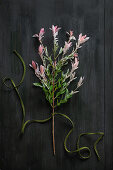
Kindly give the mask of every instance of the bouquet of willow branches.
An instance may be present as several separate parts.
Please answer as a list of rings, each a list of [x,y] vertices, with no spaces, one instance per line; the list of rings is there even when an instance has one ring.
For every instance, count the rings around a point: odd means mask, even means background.
[[[53,145],[53,151],[55,155],[55,147],[54,126],[54,122],[55,108],[59,106],[63,103],[66,103],[74,94],[80,92],[78,91],[79,87],[83,84],[83,77],[80,77],[79,81],[75,84],[75,88],[74,89],[70,91],[69,88],[70,83],[76,79],[76,71],[78,67],[79,63],[78,53],[78,49],[82,47],[81,45],[89,39],[90,38],[85,35],[83,37],[82,33],[80,34],[78,39],[77,42],[75,37],[73,34],[73,31],[67,32],[67,33],[69,37],[68,41],[65,41],[64,47],[59,47],[58,40],[58,33],[61,28],[57,28],[59,27],[57,26],[52,25],[52,28],[49,28],[52,30],[53,38],[53,45],[52,54],[50,55],[48,54],[48,50],[46,46],[44,46],[43,41],[42,42],[44,35],[45,32],[43,27],[38,34],[32,36],[38,38],[40,45],[38,49],[38,52],[40,56],[42,61],[42,65],[39,66],[37,62],[33,61],[30,65],[34,70],[37,77],[40,81],[40,83],[32,83],[36,86],[41,87],[45,94],[46,98],[50,104],[52,108],[52,125]],[[68,68],[65,72],[64,70],[64,66],[69,66],[70,63],[71,65],[71,69]],[[72,48],[72,42],[75,41],[76,41],[76,42],[74,46]]]

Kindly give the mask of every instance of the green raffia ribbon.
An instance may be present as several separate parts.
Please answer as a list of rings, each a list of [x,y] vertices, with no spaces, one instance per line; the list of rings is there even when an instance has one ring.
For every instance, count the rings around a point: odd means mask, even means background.
[[[89,147],[84,147],[86,146],[82,147],[79,147],[80,143],[79,145],[80,141],[80,138],[85,135],[99,135],[99,136],[94,144],[94,150],[97,156],[98,160],[100,160],[100,157],[97,150],[97,145],[102,138],[103,138],[104,134],[103,132],[91,133],[81,133],[78,138],[77,143],[77,149],[72,151],[67,148],[67,141],[74,128],[74,124],[73,122],[67,115],[59,113],[55,113],[54,115],[56,115],[54,116],[59,115],[65,118],[71,123],[72,127],[71,129],[66,136],[64,142],[64,147],[66,151],[66,152],[71,153],[78,153],[81,159],[87,159],[91,157],[91,152]],[[33,123],[43,123],[48,122],[51,118],[52,120],[52,117],[53,115],[49,117],[49,118],[41,120],[28,120],[25,122],[23,128],[22,126],[22,130],[21,133],[24,134],[25,127],[28,126]],[[89,152],[89,155],[87,156],[83,156],[80,152],[80,151],[84,151],[85,150]]]
[[[97,150],[97,145],[100,141],[103,138],[104,134],[103,132],[89,133],[81,133],[78,138],[77,143],[77,148],[76,150],[72,150],[72,151],[67,148],[67,141],[74,128],[74,124],[73,122],[67,115],[59,113],[54,113],[55,116],[58,116],[56,115],[63,117],[69,121],[71,123],[72,127],[71,129],[66,136],[64,142],[64,147],[66,152],[71,153],[78,153],[81,159],[87,159],[91,157],[91,151],[89,147],[83,146],[85,147],[80,147],[80,139],[82,136],[89,135],[99,135],[99,136],[94,144],[94,150],[97,156],[98,160],[100,160],[100,157]],[[18,82],[17,86],[11,78],[5,78],[4,77],[3,82],[6,86],[7,87],[11,89],[14,89],[20,101],[20,102],[22,109],[22,121],[21,134],[24,134],[25,128],[33,123],[45,123],[49,121],[51,119],[52,119],[53,114],[49,117],[45,119],[41,120],[29,120],[25,121],[25,109],[22,98],[21,97],[18,90],[18,87],[23,83],[26,71],[26,67],[24,62],[20,54],[15,50],[13,51],[15,55],[19,58],[22,64],[23,68],[23,72],[22,77],[19,83]],[[81,151],[85,151],[84,150],[88,152],[89,153],[88,156],[83,156],[81,153]],[[7,85],[6,82],[6,81],[10,80],[12,85],[12,86]]]
[[[13,52],[20,60],[22,64],[23,68],[23,72],[22,77],[19,83],[16,85],[12,79],[10,78],[5,77],[3,80],[3,82],[7,88],[14,89],[20,101],[20,102],[22,109],[22,128],[24,126],[25,114],[25,109],[23,101],[19,93],[18,88],[22,83],[23,83],[26,71],[26,66],[24,61],[20,54],[15,50]],[[6,81],[11,81],[12,86],[6,84]]]

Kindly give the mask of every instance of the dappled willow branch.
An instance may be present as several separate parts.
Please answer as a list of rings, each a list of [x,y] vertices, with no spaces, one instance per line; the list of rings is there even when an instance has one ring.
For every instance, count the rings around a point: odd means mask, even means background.
[[[30,65],[34,70],[36,75],[40,81],[40,82],[32,83],[36,86],[38,86],[42,88],[45,93],[46,98],[49,102],[53,109],[53,95],[54,95],[54,99],[55,107],[59,107],[62,103],[66,103],[73,95],[74,94],[78,92],[78,88],[83,84],[83,77],[80,77],[80,78],[74,90],[69,91],[68,87],[73,80],[77,79],[76,74],[76,70],[78,69],[79,61],[78,54],[77,50],[83,46],[80,46],[90,38],[85,35],[80,34],[78,39],[76,43],[77,44],[73,46],[72,52],[68,54],[72,46],[74,40],[75,42],[76,40],[76,39],[73,33],[73,31],[67,32],[67,33],[69,37],[68,41],[65,41],[64,47],[59,47],[58,40],[58,33],[61,28],[57,26],[52,25],[52,28],[49,28],[52,30],[53,38],[53,47],[52,52],[53,52],[50,56],[46,46],[45,48],[43,41],[45,31],[42,27],[39,33],[32,36],[39,39],[40,44],[38,49],[38,53],[42,61],[42,65],[39,66],[37,62],[33,61]],[[70,60],[71,62],[71,70],[67,69],[67,71],[63,72],[62,68],[66,65],[68,65]],[[54,94],[53,92],[53,80],[54,82]],[[54,71],[54,77],[53,75],[52,77],[53,73]]]

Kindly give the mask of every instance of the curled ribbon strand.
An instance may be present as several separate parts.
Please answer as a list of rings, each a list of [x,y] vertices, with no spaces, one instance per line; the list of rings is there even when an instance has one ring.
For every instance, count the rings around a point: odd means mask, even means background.
[[[100,158],[99,154],[97,150],[97,145],[102,139],[104,135],[104,133],[102,132],[90,133],[86,132],[88,133],[81,133],[78,138],[77,143],[77,148],[76,150],[72,150],[72,151],[67,148],[67,141],[72,132],[74,128],[74,124],[73,122],[67,115],[59,113],[54,113],[55,116],[59,115],[59,116],[63,117],[69,121],[71,123],[72,127],[70,131],[69,131],[64,140],[64,148],[66,152],[71,153],[78,153],[81,159],[87,159],[91,157],[91,151],[89,147],[83,146],[85,147],[80,147],[80,139],[82,136],[89,135],[99,135],[99,136],[94,144],[94,150],[97,156],[98,160],[100,160]],[[15,55],[19,58],[22,64],[23,68],[23,72],[22,77],[19,83],[18,82],[17,86],[11,78],[5,78],[3,79],[3,83],[4,83],[6,87],[11,88],[9,89],[14,89],[20,101],[20,102],[22,109],[22,122],[21,133],[19,134],[24,134],[25,128],[33,123],[45,123],[52,119],[53,114],[48,118],[41,120],[29,120],[25,121],[25,107],[22,99],[20,95],[18,90],[19,86],[23,83],[26,71],[26,67],[24,61],[19,53],[15,50],[13,51]],[[83,156],[81,153],[81,151],[85,151],[83,150],[88,151],[88,154],[89,152],[88,156]],[[9,80],[11,82],[12,86],[7,85],[6,82],[7,81]],[[12,87],[13,85],[13,88]]]
[[[99,136],[94,144],[94,150],[97,156],[98,160],[100,160],[100,157],[97,150],[97,145],[103,137],[104,135],[104,133],[103,132],[89,133],[81,133],[78,138],[77,143],[77,149],[72,151],[67,148],[67,141],[74,128],[74,124],[73,122],[67,115],[59,113],[55,113],[54,115],[60,115],[61,116],[65,118],[71,123],[72,127],[71,129],[66,136],[64,142],[64,147],[66,151],[66,152],[71,153],[78,153],[80,157],[80,158],[85,159],[87,159],[91,157],[91,151],[89,147],[84,147],[86,146],[82,147],[79,147],[80,143],[79,145],[80,141],[80,138],[85,135],[99,135],[100,137]],[[24,134],[25,128],[33,123],[43,123],[48,122],[51,118],[52,120],[52,117],[53,115],[49,117],[49,118],[41,120],[27,120],[24,124],[22,128],[21,133]],[[80,151],[84,151],[85,150],[89,152],[89,155],[87,156],[83,156],[80,152]]]
[[[25,117],[25,109],[23,101],[20,95],[18,90],[19,86],[23,83],[25,77],[26,71],[26,66],[24,61],[20,54],[15,50],[13,52],[20,60],[22,64],[23,68],[23,72],[22,77],[19,83],[16,85],[12,79],[8,77],[9,78],[5,77],[3,80],[3,82],[6,87],[11,89],[12,91],[14,89],[20,101],[20,102],[22,109],[22,126],[23,128]],[[7,81],[10,81],[12,85],[12,86],[6,84]]]

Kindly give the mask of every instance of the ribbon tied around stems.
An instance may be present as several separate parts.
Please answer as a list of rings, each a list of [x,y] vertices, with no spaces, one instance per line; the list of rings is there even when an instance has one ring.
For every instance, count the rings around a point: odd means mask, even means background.
[[[81,159],[87,159],[91,157],[91,152],[90,148],[85,146],[81,147],[80,146],[80,138],[87,135],[99,135],[99,136],[95,142],[94,145],[94,150],[97,156],[98,160],[100,160],[100,157],[97,149],[97,145],[102,139],[104,135],[104,133],[102,132],[90,133],[92,132],[88,133],[90,132],[85,133],[81,133],[78,137],[77,144],[77,148],[74,150],[69,150],[67,146],[67,141],[72,132],[74,128],[74,124],[72,120],[65,114],[59,113],[54,113],[54,116],[60,116],[66,119],[70,122],[72,127],[71,129],[66,136],[64,140],[64,148],[66,152],[71,154],[72,153],[78,153]],[[18,91],[19,86],[23,83],[26,71],[26,66],[24,61],[20,54],[15,50],[13,51],[15,55],[19,58],[22,64],[23,68],[23,72],[22,77],[19,83],[16,85],[14,81],[10,78],[5,77],[3,80],[3,82],[6,87],[12,89],[10,90],[15,90],[16,93],[20,102],[22,110],[22,122],[20,134],[24,134],[25,128],[33,123],[45,123],[52,119],[53,115],[53,114],[49,117],[45,119],[41,120],[29,120],[25,121],[25,114],[26,116],[25,107],[23,101],[19,93],[19,89]],[[86,156],[82,155],[81,151],[87,151],[88,153],[88,155]],[[12,86],[6,84],[6,81],[10,81],[12,85]]]

